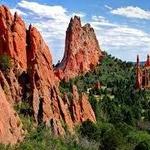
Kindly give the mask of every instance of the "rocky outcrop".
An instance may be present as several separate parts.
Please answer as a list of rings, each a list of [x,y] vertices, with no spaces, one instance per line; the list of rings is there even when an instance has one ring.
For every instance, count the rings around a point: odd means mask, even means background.
[[[17,114],[14,110],[13,105],[17,102],[21,100],[21,88],[17,78],[22,71],[22,70],[26,70],[27,66],[26,51],[26,30],[25,25],[21,18],[17,15],[17,13],[16,12],[14,16],[12,16],[8,8],[4,6],[0,6],[0,56],[1,58],[7,56],[10,58],[10,62],[7,63],[11,63],[11,68],[5,72],[0,70],[0,102],[0,143],[8,144],[12,144],[16,143],[21,140],[23,136],[22,133],[22,125],[20,120]]]
[[[0,87],[0,143],[9,144],[14,144],[22,140],[23,135],[22,124],[17,114],[13,109],[9,102],[8,102],[5,94],[3,90],[2,89],[1,84]]]
[[[10,86],[4,76],[1,70],[0,72],[0,84],[5,94],[6,94],[7,100],[10,104],[13,104],[14,102],[14,100],[12,96],[13,91],[11,91]]]
[[[65,130],[64,123],[67,127],[70,132],[73,132],[74,125],[82,122],[88,119],[94,122],[96,121],[94,113],[88,101],[88,97],[84,94],[81,95],[81,99],[80,100],[79,95],[76,87],[74,85],[73,91],[73,95],[74,99],[72,100],[72,104],[69,104],[68,96],[63,99],[60,97],[60,93],[58,88],[52,66],[52,61],[51,56],[49,50],[47,46],[43,40],[39,32],[34,27],[30,27],[29,31],[28,32],[28,39],[29,39],[27,55],[28,53],[28,66],[29,70],[28,70],[31,81],[32,88],[33,92],[33,104],[34,116],[37,123],[45,122],[47,126],[51,126],[53,131],[55,135],[60,135],[64,134]]]
[[[55,73],[57,77],[61,80],[63,79],[68,80],[79,75],[83,74],[92,69],[98,64],[102,56],[102,53],[99,46],[97,39],[95,35],[94,30],[90,25],[91,24],[87,24],[82,27],[81,24],[80,18],[76,16],[73,19],[72,17],[68,28],[66,32],[66,33],[65,53],[63,59],[60,63],[56,65],[55,69]]]
[[[23,97],[22,88],[19,83],[18,78],[16,76],[16,71],[15,73],[13,68],[9,70],[5,76],[4,75],[1,70],[0,73],[0,83],[2,86],[3,90],[4,90],[6,95],[9,102],[14,105],[16,103],[22,100]]]
[[[81,123],[87,120],[89,120],[93,122],[96,122],[95,114],[94,113],[88,99],[87,95],[85,93],[81,93],[81,95],[79,95],[77,87],[74,85],[73,84],[72,91],[72,99],[70,107],[71,112],[73,120],[74,123],[77,124]]]
[[[34,116],[37,123],[45,122],[48,126],[52,126],[53,130],[56,134],[64,134],[64,130],[61,124],[61,120],[63,120],[60,112],[60,108],[58,103],[61,98],[59,97],[59,93],[58,88],[55,84],[56,82],[55,77],[52,66],[52,59],[50,54],[49,49],[43,40],[40,34],[36,29],[36,28],[30,26],[28,33],[28,42],[29,40],[27,53],[28,55],[28,71],[30,78],[32,87],[31,88],[33,91],[33,106]]]
[[[5,79],[3,76],[3,81],[5,80],[5,88],[6,87],[12,92],[8,94],[12,96],[12,100],[9,100],[9,102],[13,103],[17,102],[21,100],[21,92],[22,88],[19,83],[17,78],[18,78],[21,73],[27,69],[27,64],[26,45],[26,29],[25,24],[21,18],[21,17],[17,15],[17,13],[13,14],[15,15],[13,17],[9,10],[6,6],[0,6],[0,57],[7,56],[9,56],[11,64],[11,68],[5,75]],[[2,79],[2,73],[0,76],[1,76]],[[8,86],[9,84],[9,88]]]
[[[0,56],[6,55],[10,57],[11,61],[11,68],[5,72],[6,71],[0,70],[0,95],[1,99],[0,104],[0,143],[16,143],[22,139],[22,126],[17,114],[13,108],[14,104],[15,104],[23,99],[30,103],[32,106],[34,119],[37,124],[44,123],[51,128],[55,135],[61,135],[65,134],[66,129],[73,134],[75,125],[79,124],[88,119],[94,122],[96,121],[94,113],[86,95],[83,93],[80,95],[76,86],[73,86],[72,95],[73,99],[68,98],[66,93],[63,97],[59,90],[59,81],[56,75],[59,71],[64,75],[59,78],[62,79],[66,76],[68,78],[76,76],[89,70],[97,64],[101,54],[93,29],[88,25],[82,27],[79,18],[75,17],[70,23],[67,33],[66,44],[66,52],[62,64],[54,70],[52,63],[52,59],[49,48],[36,28],[30,25],[28,30],[25,28],[25,24],[16,12],[13,17],[7,7],[3,6],[0,6]],[[30,96],[26,96],[28,91]],[[63,71],[61,66],[65,67]],[[94,59],[90,60],[92,56]],[[86,47],[88,51],[85,51]]]
[[[22,68],[22,69],[26,69],[27,65],[26,50],[26,29],[25,24],[21,18],[17,14],[16,12],[14,16],[12,16],[8,8],[4,6],[0,6],[0,55],[7,54],[14,60],[15,60],[15,65]]]

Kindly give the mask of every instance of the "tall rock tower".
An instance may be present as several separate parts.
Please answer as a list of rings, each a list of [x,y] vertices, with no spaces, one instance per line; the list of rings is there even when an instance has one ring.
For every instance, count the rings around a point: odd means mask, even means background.
[[[55,73],[56,75],[60,80],[63,79],[67,80],[71,78],[75,77],[79,75],[84,74],[94,68],[100,61],[102,56],[102,52],[99,46],[99,44],[94,31],[94,30],[89,23],[83,26],[81,25],[81,21],[79,17],[75,16],[74,18],[71,18],[68,28],[66,32],[65,51],[63,59],[60,64],[55,67]]]
[[[141,71],[139,59],[139,55],[137,55],[136,69],[136,88],[138,89],[142,88],[142,71]]]

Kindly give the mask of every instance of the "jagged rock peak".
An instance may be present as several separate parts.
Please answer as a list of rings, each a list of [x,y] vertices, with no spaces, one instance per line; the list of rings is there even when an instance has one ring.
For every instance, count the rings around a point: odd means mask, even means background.
[[[12,19],[13,21],[13,16],[12,16],[10,11],[9,11],[8,7],[7,7],[3,5],[1,5],[0,8],[0,18],[5,18],[3,19],[7,20],[8,23],[11,23]]]
[[[71,18],[70,21],[68,28],[69,31],[71,29],[78,26],[81,27],[81,22],[80,17],[76,16],[75,16]]]
[[[96,118],[93,110],[92,109],[92,108],[88,99],[88,96],[84,93],[79,94],[77,87],[74,84],[72,87],[72,101],[70,106],[71,110],[72,118],[74,123],[77,124],[81,123],[87,120],[89,120],[93,122],[96,122]]]
[[[64,56],[62,60],[59,64],[56,65],[55,69],[55,73],[57,77],[61,80],[63,79],[68,80],[79,75],[84,74],[94,68],[99,62],[101,60],[102,54],[100,47],[93,28],[92,28],[90,24],[87,24],[82,27],[81,24],[80,18],[76,16],[75,17],[71,19],[69,26],[66,32],[65,51]]]
[[[19,66],[17,67],[20,67],[25,70],[27,68],[26,63],[27,65],[26,50],[26,29],[25,24],[19,15],[18,16],[16,12],[14,15],[14,17],[6,6],[2,5],[1,7],[0,5],[0,42],[0,55],[6,54],[10,56],[14,61],[15,59],[15,64]]]

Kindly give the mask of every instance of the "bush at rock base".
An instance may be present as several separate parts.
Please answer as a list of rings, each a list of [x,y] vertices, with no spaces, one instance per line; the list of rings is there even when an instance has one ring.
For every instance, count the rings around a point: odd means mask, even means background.
[[[0,68],[2,71],[6,71],[10,69],[12,65],[11,63],[11,59],[10,56],[9,56],[5,54],[4,55],[0,55]]]

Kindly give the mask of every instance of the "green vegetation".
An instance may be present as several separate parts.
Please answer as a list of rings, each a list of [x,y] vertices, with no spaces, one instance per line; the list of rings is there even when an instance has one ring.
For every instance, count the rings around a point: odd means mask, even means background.
[[[25,150],[43,150],[47,149],[66,150],[150,150],[150,90],[135,90],[135,69],[134,65],[130,63],[124,62],[111,56],[106,54],[106,56],[101,63],[92,71],[88,73],[83,76],[77,77],[69,81],[68,83],[62,82],[60,86],[60,89],[62,93],[66,92],[68,96],[71,96],[71,88],[74,83],[77,86],[80,92],[86,92],[89,96],[89,100],[95,112],[97,120],[95,124],[89,121],[84,122],[77,130],[77,133],[73,136],[68,134],[64,137],[54,137],[51,133],[50,129],[47,129],[45,126],[41,125],[38,128],[34,127],[33,119],[30,114],[32,110],[29,105],[24,102],[16,106],[16,110],[20,113],[21,118],[24,125],[24,129],[27,131],[27,135],[24,141],[14,147],[5,147],[1,144],[0,149]],[[99,82],[101,83],[101,88],[99,89],[95,87],[95,84]]]
[[[88,145],[90,146],[91,143],[86,143],[87,145],[83,145],[83,139],[79,141],[80,140],[75,138],[77,137],[65,136],[67,137],[55,137],[51,134],[50,130],[45,127],[41,125],[39,127],[28,134],[24,141],[19,145],[18,145],[11,149],[17,150],[15,149],[24,150],[45,150],[49,149],[63,150],[74,150],[81,149],[86,150]],[[90,149],[92,150],[93,149],[92,145]]]
[[[11,59],[8,55],[4,54],[5,55],[0,55],[0,70],[5,71],[9,70],[11,67]]]
[[[13,146],[7,145],[9,146],[0,145],[0,150],[53,150],[51,149],[58,150],[90,150],[97,149],[94,147],[98,147],[93,141],[93,143],[88,141],[86,138],[80,138],[76,136],[72,136],[68,135],[64,137],[56,137],[52,135],[50,129],[46,128],[46,127],[42,125],[35,129],[34,129],[27,134],[26,137],[23,142],[17,145]]]
[[[50,149],[57,150],[92,150],[97,149],[99,145],[94,141],[90,141],[86,138],[81,137],[79,134],[71,135],[69,133],[66,135],[62,137],[58,137],[53,135],[51,132],[50,128],[45,127],[45,125],[41,124],[37,127],[38,126],[34,125],[33,118],[30,114],[30,113],[32,110],[32,109],[29,104],[25,101],[22,102],[15,106],[15,108],[19,115],[23,124],[23,128],[26,133],[26,136],[24,140],[16,145],[13,146],[9,145],[3,146],[5,145],[0,145],[0,150],[52,150]]]
[[[106,56],[103,60],[101,64],[96,67],[92,72],[90,72],[83,76],[78,77],[69,81],[68,83],[62,82],[60,88],[62,92],[70,93],[70,91],[72,84],[76,84],[80,92],[85,92],[89,95],[89,99],[97,118],[97,123],[93,124],[88,121],[84,123],[81,127],[79,131],[83,138],[87,137],[89,141],[93,140],[100,144],[99,149],[102,150],[130,150],[137,149],[140,147],[145,147],[150,150],[150,90],[135,90],[135,66],[131,63],[123,62],[120,60],[115,58],[110,55],[106,54]],[[97,89],[94,85],[98,82],[102,83],[101,84],[101,88]]]

